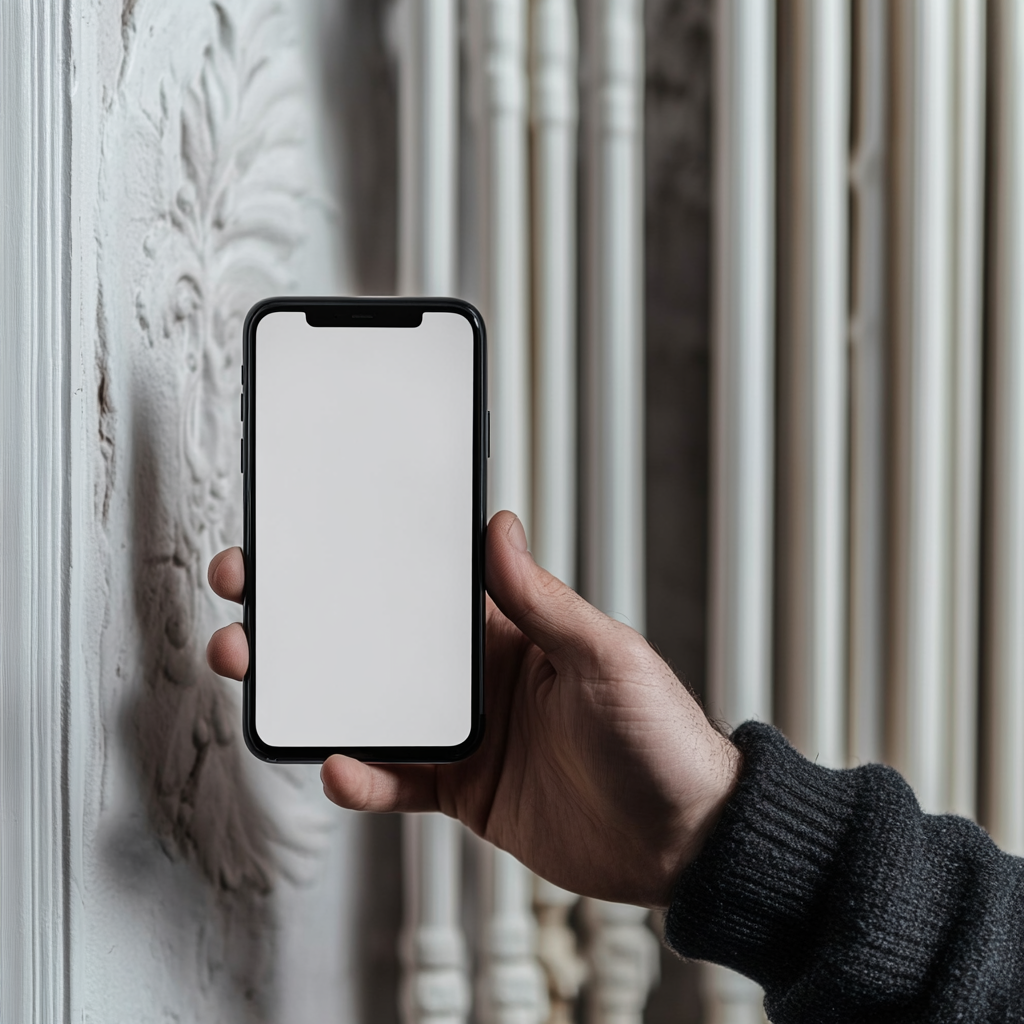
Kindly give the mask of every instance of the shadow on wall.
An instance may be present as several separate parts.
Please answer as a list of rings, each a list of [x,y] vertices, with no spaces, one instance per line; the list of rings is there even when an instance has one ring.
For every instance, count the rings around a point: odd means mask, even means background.
[[[198,633],[208,617],[200,613],[207,581],[197,552],[190,551],[160,498],[172,481],[159,479],[159,474],[169,472],[152,441],[157,425],[149,411],[137,412],[133,423],[132,495],[135,605],[139,615],[141,679],[122,722],[128,748],[134,753],[154,832],[169,859],[184,859],[198,868],[214,892],[221,919],[214,955],[242,995],[260,1014],[272,991],[273,919],[270,895],[277,871],[273,843],[280,839],[273,821],[261,806],[244,769],[237,700],[205,664],[205,638]],[[167,540],[173,540],[173,550],[167,554]]]
[[[362,823],[358,871],[360,883],[354,932],[359,937],[357,950],[358,968],[354,976],[359,1021],[369,1024],[398,1024],[400,969],[397,956],[402,918],[402,816],[397,814],[364,815]]]
[[[645,275],[646,349],[647,599],[649,636],[684,681],[702,698],[705,694],[709,447],[709,277],[711,226],[711,112],[713,11],[711,0],[648,0],[645,6],[646,66],[645,107]],[[684,1024],[704,1019],[700,965],[682,962],[662,946],[660,985],[653,991],[644,1013],[645,1024]]]
[[[338,167],[356,287],[360,294],[389,295],[397,291],[397,227],[398,148],[397,70],[388,39],[388,27],[395,0],[351,0],[346,5],[336,5],[338,23],[321,35],[323,79],[322,89],[335,129],[334,167]]]

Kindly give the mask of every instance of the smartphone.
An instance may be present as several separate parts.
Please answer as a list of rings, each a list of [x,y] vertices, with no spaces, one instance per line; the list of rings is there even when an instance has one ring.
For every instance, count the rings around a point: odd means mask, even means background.
[[[366,761],[440,763],[463,759],[479,745],[484,729],[483,689],[484,617],[483,560],[488,433],[485,326],[474,306],[455,299],[270,298],[253,306],[244,323],[242,379],[245,593],[242,613],[251,653],[243,688],[243,733],[251,753],[270,762],[320,762],[337,751]]]

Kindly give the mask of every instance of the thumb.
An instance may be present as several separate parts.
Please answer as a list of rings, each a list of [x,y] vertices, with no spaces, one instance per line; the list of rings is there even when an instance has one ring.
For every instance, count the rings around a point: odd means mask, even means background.
[[[487,589],[498,609],[557,665],[590,647],[598,640],[601,629],[609,620],[570,588],[536,563],[528,550],[526,534],[521,521],[511,512],[503,511],[495,514],[489,522],[486,538],[486,579]]]

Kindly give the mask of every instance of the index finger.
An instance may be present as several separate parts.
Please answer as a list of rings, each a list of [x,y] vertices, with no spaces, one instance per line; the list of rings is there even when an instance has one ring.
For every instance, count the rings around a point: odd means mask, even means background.
[[[218,596],[241,603],[244,594],[245,570],[243,555],[240,547],[235,546],[220,552],[212,558],[208,570],[208,580],[211,587]]]

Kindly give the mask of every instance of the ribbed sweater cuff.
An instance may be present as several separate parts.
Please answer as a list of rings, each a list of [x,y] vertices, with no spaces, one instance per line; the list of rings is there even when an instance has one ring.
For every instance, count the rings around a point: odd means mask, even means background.
[[[697,860],[684,872],[676,886],[666,920],[666,942],[681,956],[718,963],[733,968],[763,984],[796,975],[812,953],[815,913],[826,897],[833,866],[859,799],[853,772],[830,771],[806,760],[791,747],[777,730],[759,723],[745,723],[731,737],[745,759],[741,779],[720,820]]]

